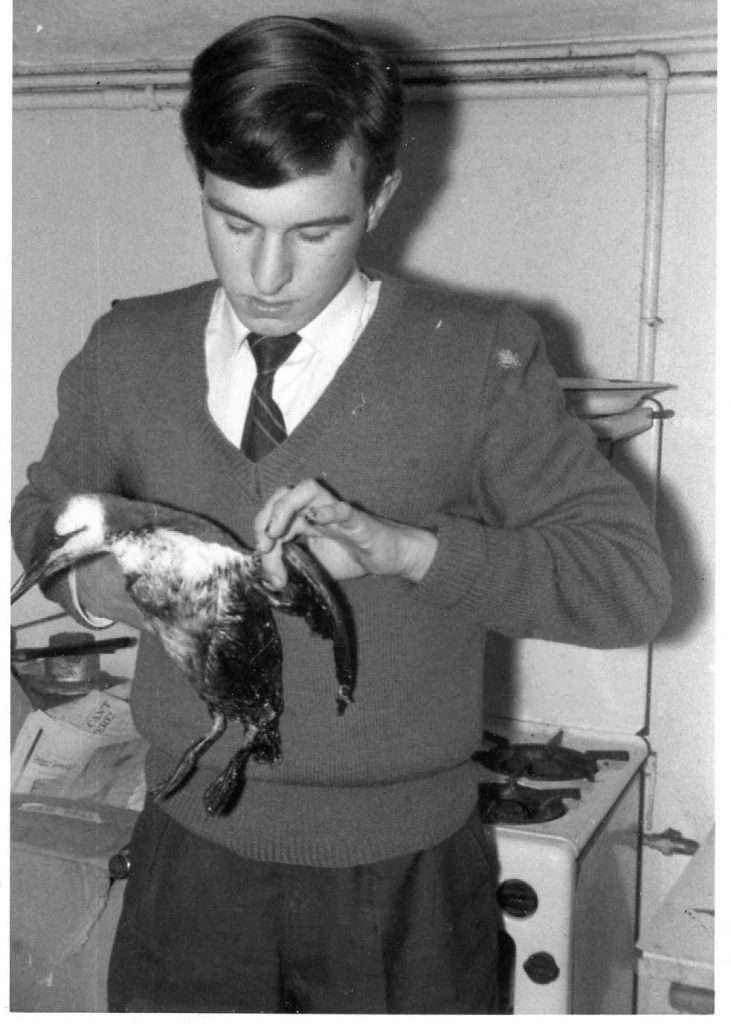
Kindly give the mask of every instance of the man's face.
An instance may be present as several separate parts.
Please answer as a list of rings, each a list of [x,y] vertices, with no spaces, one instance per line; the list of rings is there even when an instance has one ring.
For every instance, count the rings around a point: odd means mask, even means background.
[[[327,173],[306,176],[272,188],[248,188],[206,171],[202,191],[203,220],[214,267],[238,317],[246,327],[258,333],[279,336],[301,329],[319,314],[344,285],[354,269],[358,247],[365,231],[374,228],[400,181],[397,173],[386,180],[375,200],[366,208],[362,187],[364,160],[347,145],[342,146]]]

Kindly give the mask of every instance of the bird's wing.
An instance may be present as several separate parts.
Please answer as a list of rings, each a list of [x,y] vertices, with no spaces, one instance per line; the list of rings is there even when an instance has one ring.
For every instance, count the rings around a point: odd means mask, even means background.
[[[209,633],[203,673],[203,696],[213,702],[229,716],[248,721],[254,721],[269,710],[278,713],[282,705],[282,645],[270,605],[244,578],[234,576]]]
[[[246,546],[236,534],[219,523],[208,517],[184,510],[162,505],[153,505],[149,503],[142,503],[148,505],[151,511],[150,524],[151,528],[163,528],[194,536],[207,543],[215,543],[238,551],[251,553],[251,549]]]
[[[285,589],[271,599],[274,606],[289,614],[302,616],[316,635],[333,641],[336,674],[343,699],[349,704],[355,686],[357,663],[354,625],[350,608],[341,590],[323,567],[305,547],[295,541],[283,544],[282,555],[288,570],[288,583]]]

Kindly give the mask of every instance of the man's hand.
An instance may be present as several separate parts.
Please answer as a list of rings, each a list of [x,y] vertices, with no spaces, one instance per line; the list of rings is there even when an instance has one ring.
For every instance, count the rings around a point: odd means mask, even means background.
[[[292,487],[280,487],[261,509],[254,521],[257,548],[262,556],[262,567],[270,585],[275,588],[284,586],[287,578],[281,555],[281,542],[297,537],[306,538],[309,548],[335,579],[354,579],[368,574],[381,575],[395,575],[414,583],[422,579],[432,562],[438,545],[437,537],[429,531],[372,515],[336,498],[326,488],[309,478]]]
[[[142,629],[142,616],[126,591],[124,576],[116,559],[110,554],[105,554],[80,563],[76,567],[76,586],[79,603],[84,610],[92,615],[112,619],[116,622],[123,622],[137,629]]]

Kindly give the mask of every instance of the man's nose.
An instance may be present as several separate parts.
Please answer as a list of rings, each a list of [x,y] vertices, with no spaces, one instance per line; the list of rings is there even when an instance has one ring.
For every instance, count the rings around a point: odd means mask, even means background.
[[[287,240],[281,237],[265,235],[261,238],[253,256],[251,272],[253,281],[261,295],[275,295],[292,279],[292,261]]]

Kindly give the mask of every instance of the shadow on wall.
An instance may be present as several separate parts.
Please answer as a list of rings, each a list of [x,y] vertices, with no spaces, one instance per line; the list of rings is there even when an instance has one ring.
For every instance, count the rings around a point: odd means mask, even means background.
[[[378,267],[388,272],[398,273],[412,233],[445,187],[448,176],[448,162],[454,138],[455,122],[455,103],[445,88],[444,96],[430,109],[430,133],[409,130],[409,105],[406,109],[405,144],[399,161],[406,185],[397,194],[377,232],[366,238],[362,254],[364,264]],[[694,541],[688,511],[661,479],[657,503],[656,526],[672,579],[673,605],[669,618],[657,641],[676,641],[691,630],[710,599],[710,587]],[[554,302],[536,301],[518,292],[486,293],[482,297],[514,302],[535,318],[542,330],[548,357],[560,377],[602,377],[602,366],[590,364],[583,353],[581,326]],[[488,638],[487,662],[491,667],[491,674],[505,680],[510,678],[512,659],[511,640],[490,634]],[[650,474],[619,445],[613,461],[649,503],[652,488]],[[385,34],[371,24],[360,26],[394,53],[414,48],[414,41]],[[408,272],[410,279],[437,286],[444,283],[432,277]]]
[[[656,639],[656,643],[677,641],[692,631],[711,597],[712,590],[695,541],[690,510],[687,505],[679,500],[673,488],[663,481],[661,468],[656,500],[655,524],[664,558],[671,578],[672,606],[669,616]],[[652,504],[653,479],[647,468],[634,457],[631,447],[618,444],[612,461],[618,471],[634,485],[647,504]],[[664,432],[672,427],[672,410],[654,402],[662,416],[657,427]]]
[[[410,105],[407,104],[404,144],[398,162],[403,174],[404,185],[397,193],[376,232],[365,237],[361,250],[362,264],[397,274],[402,271],[402,264],[412,234],[425,217],[447,184],[449,173],[449,157],[453,147],[456,119],[455,103],[446,87],[438,103],[430,104],[428,131],[410,126]],[[534,317],[542,330],[549,359],[560,376],[600,376],[600,370],[590,366],[581,354],[581,326],[552,302],[536,301],[515,291],[511,292],[486,292],[486,298],[513,301]],[[426,275],[408,271],[406,276],[425,285],[444,286],[444,282]],[[407,48],[402,39],[394,47]],[[412,119],[418,123],[418,115]]]
[[[658,503],[657,518],[657,529],[672,581],[673,603],[670,615],[659,637],[659,641],[675,641],[684,637],[689,633],[697,620],[704,614],[713,600],[712,568],[703,564],[690,525],[690,517],[688,511],[677,498],[674,490],[667,487],[661,487]]]
[[[422,221],[445,187],[448,176],[448,157],[452,149],[455,117],[453,104],[446,96],[443,101],[433,104],[430,113],[428,133],[410,127],[409,108],[407,104],[404,143],[397,162],[403,174],[403,184],[388,208],[387,214],[379,224],[377,231],[365,238],[362,247],[362,256],[365,266],[372,265],[389,272],[397,272],[408,246],[410,235]]]
[[[672,610],[656,641],[676,641],[687,635],[693,628],[711,597],[711,588],[694,539],[690,512],[687,506],[679,501],[674,490],[662,480],[662,467],[656,502],[655,523],[667,567],[671,577],[672,597]],[[647,503],[651,503],[653,482],[649,473],[633,456],[631,448],[619,444],[612,462],[620,472],[632,482]],[[657,425],[661,431],[672,429],[672,411],[657,404],[664,417]]]
[[[671,577],[672,603],[670,615],[654,642],[655,647],[680,640],[690,633],[712,599],[712,585],[701,560],[694,538],[688,509],[678,501],[672,489],[661,482],[657,496],[656,527],[664,556]],[[495,633],[487,633],[484,659],[485,699],[485,716],[497,713],[510,716],[512,686],[516,653],[515,640]],[[633,483],[644,500],[649,504],[652,493],[653,483],[651,474],[621,444],[616,446],[614,462],[619,472]]]

